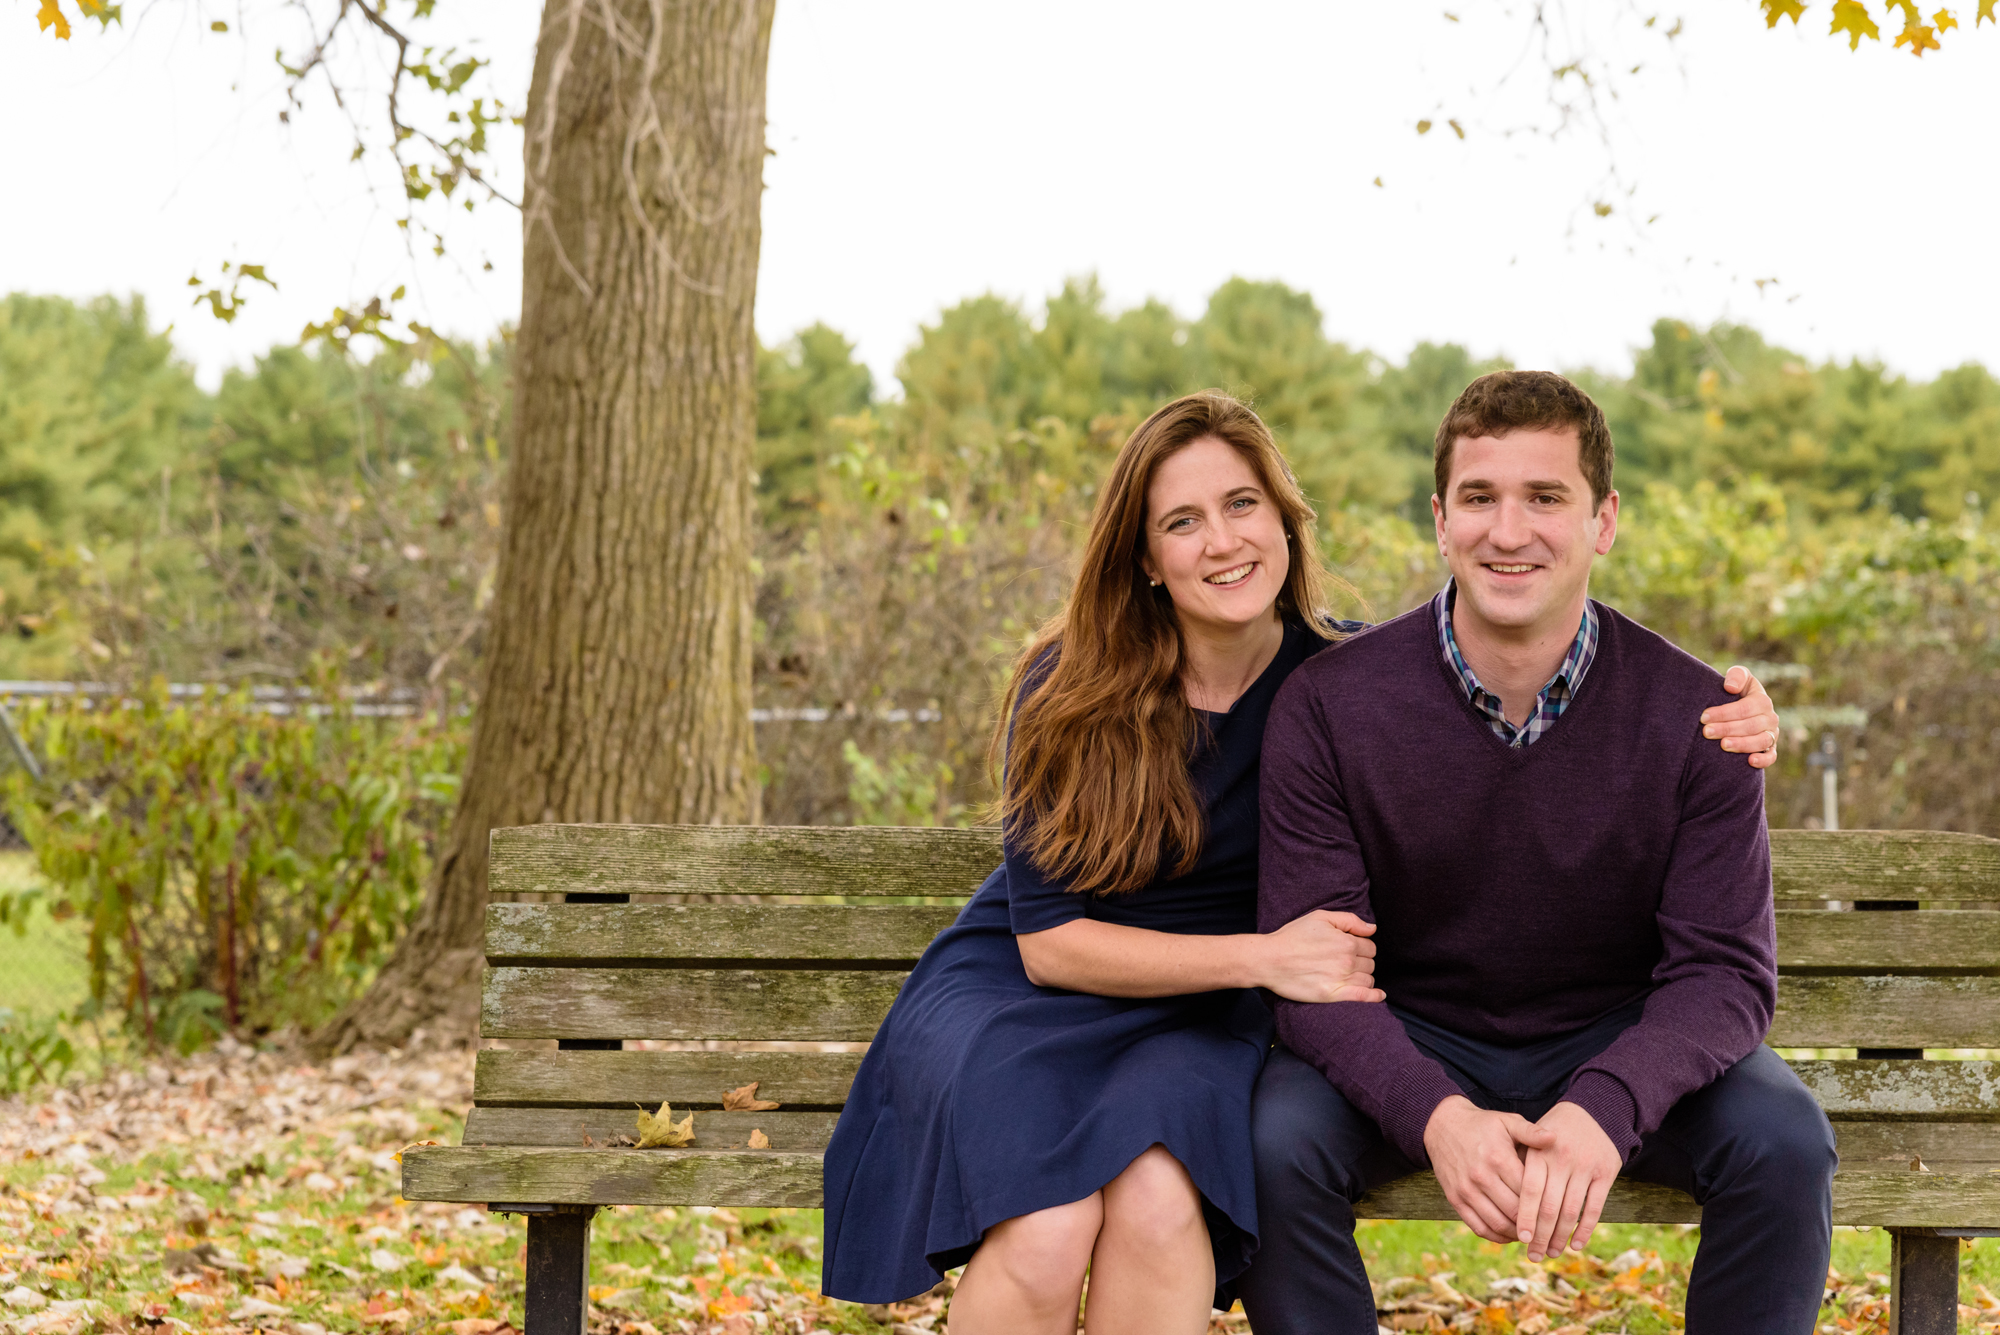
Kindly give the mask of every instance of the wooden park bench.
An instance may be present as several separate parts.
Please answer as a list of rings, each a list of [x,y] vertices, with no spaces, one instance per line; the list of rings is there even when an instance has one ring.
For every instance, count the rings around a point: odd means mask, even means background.
[[[623,1050],[623,1040],[781,1040],[807,1044],[869,1040],[915,959],[999,859],[995,832],[953,829],[535,826],[494,832],[490,884],[496,896],[537,895],[554,902],[496,902],[488,909],[482,1029],[488,1039],[558,1040],[557,1050],[482,1050],[462,1146],[409,1150],[403,1161],[403,1195],[412,1200],[471,1202],[528,1216],[527,1335],[582,1335],[586,1325],[588,1225],[595,1208],[611,1204],[812,1207],[821,1204],[821,1156],[861,1058],[855,1051]],[[1769,1043],[1782,1048],[1858,1049],[1857,1058],[1793,1062],[1834,1123],[1842,1161],[1833,1192],[1836,1223],[1882,1227],[1892,1234],[1892,1329],[1903,1335],[1945,1335],[1956,1330],[1959,1239],[2000,1235],[2000,1061],[1923,1060],[1923,1049],[2000,1048],[2000,839],[1945,833],[1776,831],[1773,840],[1781,986]],[[1605,1220],[1670,1224],[1700,1220],[1691,1198],[1650,1184],[1620,1183],[1608,1199]],[[1366,1197],[1356,1212],[1370,1218],[1453,1219],[1432,1175],[1420,1172]],[[637,1108],[697,1111],[691,1149],[627,1148]],[[778,1111],[721,1112],[725,1092],[754,1082]],[[746,1148],[757,1129],[769,1148]]]

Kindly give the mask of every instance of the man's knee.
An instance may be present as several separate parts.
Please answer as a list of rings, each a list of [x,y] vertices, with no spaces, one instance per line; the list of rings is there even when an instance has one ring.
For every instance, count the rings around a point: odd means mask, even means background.
[[[1760,1048],[1716,1082],[1713,1115],[1720,1124],[1722,1159],[1711,1172],[1714,1185],[1769,1186],[1796,1198],[1807,1188],[1829,1186],[1838,1163],[1833,1134],[1824,1112],[1790,1067],[1768,1048]]]
[[[1366,1190],[1364,1162],[1380,1145],[1380,1131],[1330,1086],[1319,1071],[1281,1047],[1273,1050],[1256,1088],[1252,1109],[1252,1134],[1261,1214],[1285,1210],[1289,1200],[1333,1195],[1352,1201]]]

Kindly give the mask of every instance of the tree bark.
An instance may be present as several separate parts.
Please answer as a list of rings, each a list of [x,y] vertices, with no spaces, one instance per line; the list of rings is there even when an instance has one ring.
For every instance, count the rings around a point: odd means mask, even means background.
[[[527,108],[524,280],[507,510],[474,732],[459,806],[427,903],[371,990],[314,1036],[320,1052],[407,1043],[421,1029],[435,1039],[469,1038],[476,1027],[489,830],[532,822],[755,822],[759,798],[751,723],[752,473],[755,432],[755,284],[759,253],[767,55],[775,0],[548,0]]]

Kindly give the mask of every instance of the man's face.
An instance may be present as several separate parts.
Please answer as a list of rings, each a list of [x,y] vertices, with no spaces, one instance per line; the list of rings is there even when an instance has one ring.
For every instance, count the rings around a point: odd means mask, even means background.
[[[1579,616],[1592,560],[1610,550],[1616,533],[1618,497],[1614,490],[1600,506],[1593,506],[1590,486],[1582,473],[1578,435],[1573,428],[1520,430],[1501,437],[1460,437],[1454,447],[1447,496],[1432,498],[1438,545],[1457,583],[1459,616],[1469,613],[1490,630],[1535,635],[1556,631]]]

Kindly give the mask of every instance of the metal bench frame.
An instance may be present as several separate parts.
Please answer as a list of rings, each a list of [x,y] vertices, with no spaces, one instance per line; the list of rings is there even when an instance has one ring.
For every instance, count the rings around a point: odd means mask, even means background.
[[[860,1060],[854,1051],[623,1051],[623,1040],[772,1040],[803,1044],[868,1041],[922,949],[999,859],[993,830],[550,825],[494,831],[490,881],[496,897],[551,900],[490,905],[481,1030],[488,1039],[557,1040],[556,1050],[482,1050],[462,1146],[408,1150],[402,1166],[405,1198],[479,1203],[528,1216],[526,1335],[585,1335],[590,1216],[604,1204],[819,1207],[821,1153]],[[1893,1233],[1891,1329],[1899,1335],[1955,1333],[1960,1239],[2000,1235],[2000,1062],[1923,1060],[1924,1049],[2000,1047],[2000,910],[1954,906],[2000,902],[2000,840],[1951,833],[1773,831],[1781,988],[1769,1043],[1780,1048],[1857,1049],[1857,1058],[1793,1062],[1834,1123],[1843,1160],[1835,1182],[1834,1222],[1882,1227]],[[1699,1206],[1665,1187],[1621,1181],[1606,1202],[1607,1222],[1697,1223]],[[1431,1174],[1419,1172],[1359,1201],[1361,1218],[1454,1219]],[[673,1151],[624,1148],[636,1107],[697,1110],[695,1147]],[[722,1092],[754,1081],[782,1109],[756,1113],[720,1112]],[[753,1126],[771,1147],[746,1148]]]

